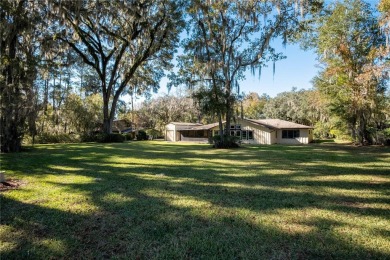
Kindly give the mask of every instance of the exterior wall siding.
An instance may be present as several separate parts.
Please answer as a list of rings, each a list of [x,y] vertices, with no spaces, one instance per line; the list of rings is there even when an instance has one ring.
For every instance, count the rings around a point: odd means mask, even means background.
[[[271,144],[275,143],[273,139],[272,138],[272,132],[267,128],[255,125],[245,121],[240,120],[236,123],[241,125],[241,130],[249,130],[253,131],[253,139],[251,140],[241,140],[242,143],[253,144]],[[217,127],[212,128],[213,136],[215,130],[219,130],[219,126],[215,126]]]
[[[171,141],[175,142],[176,140],[176,126],[173,124],[168,124],[167,126],[166,124],[165,139],[167,141]]]
[[[168,141],[174,141],[175,131],[173,130],[166,130],[165,140]]]
[[[300,133],[300,137],[298,138],[291,138],[293,139],[287,138],[282,138],[282,131],[285,130],[299,130],[297,129],[284,129],[282,130],[278,130],[277,132],[278,139],[277,137],[276,143],[281,144],[307,144],[311,142],[312,140],[310,140],[309,131],[311,129],[299,129]],[[310,132],[312,132],[311,130]],[[310,138],[312,139],[312,137]]]
[[[240,119],[235,123],[241,125],[241,130],[248,130],[253,131],[253,140],[241,140],[242,143],[253,144],[307,144],[313,141],[313,129],[286,129],[276,130],[265,127]],[[175,142],[178,141],[197,141],[204,142],[208,140],[207,138],[191,137],[185,137],[178,131],[187,127],[171,124],[166,125],[166,140]],[[299,138],[282,138],[282,130],[300,130]],[[210,129],[213,137],[215,131],[219,130],[219,126],[216,126]],[[231,125],[235,124],[233,121]]]
[[[253,131],[253,139],[251,140],[242,140],[242,143],[257,144],[272,144],[272,138],[271,131],[267,128],[259,126],[249,123],[245,121],[239,120],[239,122],[241,125],[241,129],[244,130],[249,130]]]
[[[309,129],[308,132],[309,133],[308,136],[308,141],[310,144],[313,140],[313,129]]]

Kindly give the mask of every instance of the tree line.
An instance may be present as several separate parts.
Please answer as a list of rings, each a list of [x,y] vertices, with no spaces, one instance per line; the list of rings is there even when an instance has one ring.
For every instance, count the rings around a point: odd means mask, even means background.
[[[333,113],[327,99],[318,88],[298,90],[295,86],[291,91],[283,92],[274,97],[264,94],[260,95],[256,92],[242,93],[240,99],[235,106],[233,112],[232,120],[235,121],[240,118],[259,119],[272,118],[276,118],[314,127],[314,139],[320,139],[335,138],[345,140],[354,141],[346,121],[339,117],[337,113]],[[165,125],[171,122],[187,122],[208,124],[217,122],[217,116],[203,113],[197,104],[196,98],[187,93],[178,95],[166,95],[145,101],[134,111],[135,117],[133,122],[145,129],[155,129],[157,137],[164,135]],[[367,127],[370,132],[368,141],[374,144],[384,144],[390,140],[390,125],[387,117],[390,111],[390,98],[387,94],[386,104],[378,119],[374,118],[368,122]],[[121,118],[131,118],[131,111],[121,115]]]
[[[21,151],[23,139],[52,134],[87,134],[98,130],[110,135],[114,118],[129,117],[137,125],[161,131],[167,121],[214,121],[230,123],[237,115],[257,118],[268,116],[309,124],[320,124],[324,135],[329,135],[335,127],[357,143],[373,142],[373,135],[388,128],[389,106],[389,94],[387,90],[389,66],[389,0],[381,0],[378,6],[373,7],[361,0],[346,0],[326,5],[320,0],[296,1],[262,0],[206,1],[197,0],[187,1],[168,0],[140,1],[119,0],[115,1],[5,0],[0,2],[0,60],[1,113],[0,118],[1,152]],[[246,70],[261,75],[261,68],[285,57],[271,46],[275,38],[282,38],[284,43],[300,42],[303,48],[314,48],[323,67],[313,82],[313,91],[292,91],[272,99],[252,93],[245,96],[240,92],[240,83]],[[161,78],[166,75],[170,80],[168,88],[184,86],[187,91],[185,97],[163,97],[150,100],[150,93],[158,91]],[[140,96],[148,98],[141,108],[134,109],[134,99]],[[123,101],[123,95],[129,95],[132,101],[130,105]],[[220,146],[228,145],[228,138],[222,138]],[[172,60],[180,46],[182,51],[177,55],[176,64]],[[283,104],[283,99],[288,99],[289,105]]]

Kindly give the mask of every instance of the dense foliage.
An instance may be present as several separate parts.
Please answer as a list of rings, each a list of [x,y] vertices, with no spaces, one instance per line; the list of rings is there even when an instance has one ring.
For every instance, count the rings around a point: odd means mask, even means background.
[[[21,141],[26,130],[26,123],[29,122],[29,131],[34,132],[34,116],[36,95],[33,85],[37,75],[37,68],[36,66],[38,53],[37,48],[42,35],[38,30],[36,21],[40,19],[40,10],[34,6],[32,2],[25,0],[17,1],[0,1],[0,33],[1,37],[0,52],[0,82],[1,104],[0,129],[1,152],[13,152],[21,150]]]
[[[148,2],[120,1],[2,0],[0,4],[0,89],[1,95],[0,126],[1,152],[21,151],[23,140],[34,143],[58,142],[95,141],[99,132],[110,135],[114,118],[130,121],[133,128],[126,139],[134,139],[137,131],[143,128],[152,138],[163,137],[165,125],[172,121],[211,123],[226,121],[228,125],[235,117],[258,118],[273,117],[315,126],[316,138],[331,137],[348,138],[358,143],[384,143],[389,137],[390,102],[388,89],[390,29],[388,0],[381,0],[378,6],[370,6],[361,0],[350,0],[329,3],[324,10],[320,1],[255,1],[216,1],[206,2],[194,0],[187,2],[164,0]],[[323,69],[314,80],[312,90],[297,90],[281,93],[273,98],[255,93],[240,93],[240,82],[248,69],[261,75],[261,67],[285,57],[273,49],[272,40],[281,37],[286,44],[290,40],[306,40],[308,46],[316,48]],[[163,76],[169,73],[169,87],[181,85],[187,90],[179,95],[169,95],[151,98],[151,93],[158,90]],[[171,61],[179,46],[179,38],[182,42],[176,66]],[[186,20],[188,35],[179,34],[185,25]],[[379,12],[374,12],[371,7],[377,7]],[[137,101],[138,97],[146,98],[141,102]]]
[[[244,72],[249,69],[260,72],[262,67],[269,61],[274,62],[284,57],[281,53],[276,53],[271,44],[272,40],[281,37],[287,42],[288,38],[303,29],[303,19],[306,14],[316,12],[320,9],[322,2],[313,0],[303,2],[299,1],[236,1],[219,1],[208,3],[201,1],[193,1],[187,10],[188,16],[188,25],[189,37],[183,41],[184,54],[179,57],[179,71],[173,84],[185,84],[195,91],[194,97],[198,99],[201,109],[217,116],[219,122],[220,136],[225,135],[222,131],[222,120],[224,119],[227,128],[229,129],[239,92],[239,81],[244,78]],[[222,142],[229,138],[221,138]]]
[[[89,118],[92,123],[78,122],[83,115],[88,117],[88,113],[83,113],[87,106],[83,104],[90,94],[99,94],[102,100],[101,113],[98,127],[107,134],[111,133],[112,123],[115,116],[121,95],[130,92],[140,94],[158,88],[158,82],[164,74],[162,70],[172,68],[170,61],[173,57],[183,24],[183,15],[180,1],[163,0],[144,3],[136,1],[64,1],[50,0],[45,1],[7,0],[1,2],[1,85],[2,102],[1,121],[1,151],[20,151],[22,137],[26,132],[26,124],[33,139],[35,135],[40,134],[36,128],[36,121],[41,121],[41,132],[52,131],[56,133],[74,131],[94,131],[95,116]],[[67,120],[67,114],[71,114],[72,120]],[[48,120],[53,126],[47,127]],[[73,111],[67,111],[71,105]]]
[[[348,127],[352,140],[360,144],[374,142],[373,130],[384,128],[383,122],[387,115],[383,113],[386,105],[386,88],[388,81],[389,64],[385,61],[390,49],[386,44],[386,39],[369,4],[359,0],[349,1],[339,2],[329,7],[329,14],[319,21],[318,38],[316,45],[321,62],[326,66],[314,81],[314,85],[321,93],[327,101],[331,114],[338,117]]]

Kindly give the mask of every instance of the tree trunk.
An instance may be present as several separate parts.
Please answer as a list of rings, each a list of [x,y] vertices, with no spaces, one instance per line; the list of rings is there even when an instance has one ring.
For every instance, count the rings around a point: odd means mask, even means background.
[[[221,138],[222,138],[224,134],[223,133],[223,129],[222,116],[220,110],[218,113],[219,130],[219,134]]]
[[[17,37],[16,33],[9,39],[8,46],[8,53],[5,53],[6,48],[4,45],[1,54],[7,57],[10,62],[5,68],[3,74],[5,79],[2,87],[1,96],[3,106],[1,113],[1,152],[17,152],[21,151],[21,136],[20,125],[23,121],[19,112],[20,99],[19,80],[21,76],[15,69],[20,64],[15,64],[16,56]]]
[[[107,93],[103,93],[103,133],[107,134],[111,134],[112,128],[112,121],[111,114],[109,111],[109,96]]]
[[[361,145],[368,144],[372,144],[372,141],[369,133],[367,130],[367,121],[365,117],[363,110],[360,114],[359,127],[359,144]]]

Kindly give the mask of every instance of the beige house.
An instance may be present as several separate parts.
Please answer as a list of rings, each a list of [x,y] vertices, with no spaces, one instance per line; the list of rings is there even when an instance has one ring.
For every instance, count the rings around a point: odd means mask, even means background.
[[[194,127],[198,126],[202,126],[202,124],[194,123],[173,122],[172,122],[165,126],[165,140],[170,141],[176,142],[177,141],[184,141],[181,135],[182,135],[182,131],[185,131]],[[197,140],[192,140],[195,141]]]
[[[259,120],[247,119],[239,119],[235,122],[232,122],[229,130],[231,135],[239,137],[242,143],[257,144],[309,144],[313,139],[313,127],[278,119],[263,119]],[[219,134],[219,124],[215,123],[207,125],[188,123],[184,123],[172,122],[166,126],[166,131],[165,140],[174,142],[179,141],[188,141],[207,142],[209,137]]]

